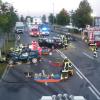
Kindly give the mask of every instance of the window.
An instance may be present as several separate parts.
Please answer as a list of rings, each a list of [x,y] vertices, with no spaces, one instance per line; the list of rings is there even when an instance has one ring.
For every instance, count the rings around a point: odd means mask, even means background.
[[[97,31],[94,33],[95,41],[100,41],[100,32],[98,31]]]

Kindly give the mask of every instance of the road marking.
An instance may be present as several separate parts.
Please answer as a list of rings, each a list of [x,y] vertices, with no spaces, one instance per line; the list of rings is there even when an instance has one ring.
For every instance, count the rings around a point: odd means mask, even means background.
[[[8,73],[10,69],[8,66],[8,64],[3,74],[1,79],[4,79],[5,75],[8,74]]]
[[[75,65],[70,61],[74,67],[78,72],[78,74],[79,72],[81,76],[86,80],[88,84],[91,84],[89,85],[93,88],[91,89],[95,89],[94,90],[96,94],[96,96],[97,94],[99,98],[100,97],[100,93],[95,87],[86,77],[76,66],[77,65]],[[63,58],[67,57],[65,58],[69,58],[59,50],[56,51],[59,52],[63,57]],[[97,97],[97,99],[98,99],[98,98]]]
[[[56,50],[59,54],[60,52],[60,54],[62,58],[66,58],[66,57],[62,52],[57,49]]]
[[[80,72],[76,71],[77,75],[82,79],[84,78],[78,73]]]
[[[91,92],[95,95],[98,100],[100,100],[100,98],[92,88],[93,87],[88,86],[90,87],[88,87]]]
[[[84,55],[93,60],[94,58],[87,54],[88,53],[83,52]]]

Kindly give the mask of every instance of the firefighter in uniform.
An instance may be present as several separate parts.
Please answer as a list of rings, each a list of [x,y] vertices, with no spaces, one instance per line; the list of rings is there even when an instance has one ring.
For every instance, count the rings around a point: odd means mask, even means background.
[[[64,35],[62,35],[60,37],[62,41],[64,39]]]
[[[69,62],[68,58],[65,58],[63,62],[63,69],[61,71],[61,79],[67,79],[68,78],[68,74]]]
[[[97,47],[96,43],[94,43],[93,52],[93,57],[95,58],[99,57],[97,55]]]
[[[68,45],[68,40],[65,36],[63,40],[64,48],[66,49]]]

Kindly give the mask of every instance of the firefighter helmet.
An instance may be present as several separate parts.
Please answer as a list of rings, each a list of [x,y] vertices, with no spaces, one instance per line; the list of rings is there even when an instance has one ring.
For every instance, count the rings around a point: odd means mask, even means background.
[[[68,62],[68,58],[66,58],[65,57],[64,62]]]

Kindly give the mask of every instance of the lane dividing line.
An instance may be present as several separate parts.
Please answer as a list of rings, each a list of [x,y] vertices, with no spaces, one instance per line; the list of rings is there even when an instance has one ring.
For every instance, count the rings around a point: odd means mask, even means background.
[[[100,98],[95,92],[92,88],[93,87],[88,86],[90,87],[88,87],[91,92],[95,95],[98,100],[100,100]]]
[[[82,79],[84,78],[78,73],[80,72],[76,71],[77,75]]]
[[[87,54],[88,53],[83,52],[84,55],[93,60],[94,58]]]
[[[100,93],[95,87],[86,77],[76,66],[77,65],[75,65],[70,61],[74,67],[82,77],[86,80],[89,85],[90,83],[90,85],[96,94],[96,96],[97,94],[100,99]],[[66,55],[59,50],[56,51],[59,52],[63,57],[64,59],[65,57],[68,58]],[[97,97],[97,99],[98,99],[98,98]]]
[[[1,78],[1,82],[3,78],[4,80],[4,78],[8,73],[10,69],[8,66],[9,65],[7,65],[5,70]]]

